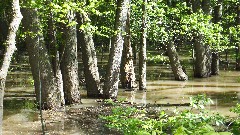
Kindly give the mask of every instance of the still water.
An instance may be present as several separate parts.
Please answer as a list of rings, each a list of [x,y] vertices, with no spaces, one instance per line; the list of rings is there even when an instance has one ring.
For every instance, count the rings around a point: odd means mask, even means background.
[[[230,116],[236,116],[228,110],[240,101],[240,84],[238,80],[240,72],[234,71],[221,71],[219,76],[213,76],[209,78],[200,79],[192,78],[188,81],[184,82],[176,81],[172,80],[173,77],[169,69],[161,69],[153,66],[148,68],[148,74],[147,91],[131,91],[120,89],[118,98],[125,99],[131,102],[141,105],[145,105],[154,104],[162,106],[164,108],[174,109],[176,105],[180,105],[185,103],[189,103],[189,97],[194,95],[205,94],[213,100],[215,104],[207,106],[207,109],[211,110],[211,113],[216,113],[218,112],[223,115]],[[36,108],[31,76],[30,72],[15,72],[9,74],[6,87],[5,100],[4,98],[3,125],[2,129],[4,135],[11,135],[15,134],[20,135],[26,135],[41,134],[41,125],[39,112]],[[57,112],[44,111],[43,114],[44,123],[45,123],[44,127],[48,134],[58,135],[67,134],[79,135],[90,134],[118,134],[105,128],[104,127],[100,120],[93,114],[91,114],[91,107],[88,113],[84,112],[79,112],[69,116],[69,112],[73,112],[84,107],[99,106],[95,99],[82,99],[83,104],[69,106]],[[89,117],[96,118],[97,125],[92,122]],[[105,111],[100,108],[94,111]],[[82,91],[83,95],[86,93],[83,89]]]

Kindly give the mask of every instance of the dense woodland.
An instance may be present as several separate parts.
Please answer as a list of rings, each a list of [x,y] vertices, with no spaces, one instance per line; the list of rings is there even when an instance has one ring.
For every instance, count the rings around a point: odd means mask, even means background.
[[[0,51],[1,63],[0,78],[1,82],[0,95],[0,107],[3,108],[3,102],[4,90],[7,73],[12,57],[17,57],[17,55],[28,55],[34,83],[36,98],[41,109],[55,109],[65,105],[80,103],[81,101],[79,78],[79,66],[78,59],[81,54],[84,70],[84,76],[87,92],[87,97],[93,98],[116,99],[119,87],[135,90],[146,90],[146,73],[147,63],[151,57],[157,61],[162,59],[167,56],[175,79],[181,81],[187,81],[189,77],[184,66],[182,66],[178,53],[183,47],[187,52],[187,56],[191,58],[194,77],[200,78],[204,78],[219,74],[220,63],[229,64],[229,61],[220,59],[220,54],[228,51],[234,60],[234,70],[240,70],[240,4],[239,0],[20,0],[1,0],[0,5]],[[109,52],[109,59],[104,73],[99,73],[97,51]],[[157,50],[164,53],[157,54],[158,57],[154,57],[154,54],[148,53],[151,50]],[[134,61],[138,61],[138,70],[134,69]]]

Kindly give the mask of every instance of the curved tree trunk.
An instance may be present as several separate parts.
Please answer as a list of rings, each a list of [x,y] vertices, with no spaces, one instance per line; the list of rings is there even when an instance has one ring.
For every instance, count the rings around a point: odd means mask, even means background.
[[[92,36],[91,31],[87,30],[89,29],[87,28],[79,30],[78,31],[78,35],[80,42],[78,42],[81,47],[82,55],[82,59],[84,67],[85,83],[86,81],[87,95],[89,97],[99,97],[102,92],[100,85],[100,81],[98,69],[97,64],[97,60],[96,53]],[[89,22],[85,19],[87,18],[87,14],[80,14],[80,13],[77,15],[79,27],[80,26],[85,24]]]
[[[20,10],[19,0],[13,0],[12,3],[12,14],[13,18],[9,26],[7,38],[4,44],[6,46],[6,50],[4,54],[3,63],[1,66],[0,73],[0,84],[1,82],[0,91],[0,134],[2,134],[2,129],[3,111],[3,99],[4,95],[5,83],[7,75],[8,70],[10,65],[11,59],[15,50],[16,50],[15,42],[16,38],[16,34],[22,19],[22,16]]]
[[[107,71],[104,84],[103,91],[103,98],[117,98],[118,88],[119,76],[121,59],[122,55],[123,45],[123,35],[125,31],[126,20],[127,16],[127,5],[126,5],[128,0],[117,0],[117,5],[115,22],[115,26],[114,30],[116,31],[116,35],[112,38],[112,43],[109,60],[108,64]]]
[[[63,35],[64,41],[63,48],[61,65],[61,69],[63,77],[64,95],[66,105],[67,104],[79,103],[81,102],[80,95],[79,87],[78,70],[77,50],[77,36],[76,25],[72,26],[69,26],[65,25],[63,31]],[[73,21],[76,21],[75,18],[76,17],[74,12],[73,11],[69,11],[66,17],[69,23]]]
[[[169,40],[168,44],[167,45],[167,49],[169,60],[170,60],[170,64],[172,68],[173,73],[176,80],[183,81],[188,80],[188,77],[185,72],[184,72],[180,63],[180,61],[178,57],[178,53],[177,53],[176,49],[172,40]]]
[[[38,102],[42,104],[41,109],[53,109],[61,107],[61,91],[59,91],[57,78],[55,77],[52,66],[50,61],[50,57],[47,50],[46,45],[45,47],[43,36],[40,31],[38,26],[40,22],[39,21],[36,9],[24,8],[22,11],[24,17],[23,19],[23,23],[24,31],[31,34],[26,35],[26,40],[25,40],[29,57],[29,60],[31,68],[34,81],[35,90],[36,96]]]
[[[139,90],[143,90],[147,89],[146,86],[146,62],[147,58],[146,53],[146,16],[147,18],[146,8],[147,0],[143,0],[142,9],[142,24],[141,35],[140,44],[139,61]]]
[[[133,53],[131,43],[130,23],[130,1],[128,0],[128,9],[127,13],[126,30],[126,36],[124,38],[124,43],[122,55],[121,67],[120,68],[121,76],[120,81],[121,79],[122,88],[127,88],[131,89],[135,87],[136,87],[134,67],[133,60]]]

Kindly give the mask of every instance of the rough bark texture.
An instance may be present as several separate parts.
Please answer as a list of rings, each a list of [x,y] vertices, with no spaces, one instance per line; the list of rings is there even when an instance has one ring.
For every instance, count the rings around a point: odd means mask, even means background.
[[[240,43],[238,43],[236,47],[236,70],[240,71]],[[236,6],[236,10],[237,14],[236,19],[236,25],[240,25],[240,6],[238,6],[240,5]]]
[[[174,76],[176,80],[183,81],[188,80],[188,76],[184,72],[180,63],[180,61],[178,57],[178,53],[177,53],[176,49],[172,40],[169,40],[168,45],[167,43],[167,48],[168,56],[170,61],[170,65],[171,65]]]
[[[202,0],[202,8],[204,13],[208,15],[211,15],[211,0]]]
[[[120,81],[121,79],[122,88],[127,88],[131,89],[135,87],[136,87],[134,67],[133,60],[133,53],[131,45],[131,41],[130,24],[130,8],[128,5],[127,17],[126,26],[126,36],[124,38],[124,43],[122,55],[121,67],[120,68],[121,76]],[[128,4],[129,6],[130,1],[128,0]]]
[[[139,90],[145,90],[146,88],[146,62],[147,58],[146,53],[146,16],[147,16],[146,12],[146,8],[147,0],[143,0],[142,9],[142,24],[141,35],[140,44],[139,61]]]
[[[40,98],[41,100],[41,105],[43,106],[39,106],[43,109],[53,109],[61,107],[61,93],[58,88],[56,84],[57,80],[54,75],[53,69],[51,64],[49,55],[46,47],[44,43],[43,35],[41,33],[39,29],[39,22],[40,24],[37,14],[37,10],[35,9],[22,9],[23,17],[24,15],[23,22],[24,31],[27,32],[32,33],[27,35],[25,40],[29,57],[29,60],[33,77],[34,81],[35,91],[37,100],[40,104]]]
[[[194,33],[194,38],[193,42],[196,54],[196,57],[194,65],[194,76],[200,78],[209,77],[210,73],[209,72],[211,68],[209,67],[210,65],[208,61],[208,56],[211,56],[208,51],[209,47],[208,45],[205,45],[201,42],[203,42],[203,38],[201,34],[196,31]],[[201,3],[200,0],[193,0],[192,3],[192,8],[193,12],[197,12],[201,7]]]
[[[212,62],[211,69],[212,75],[218,75],[219,73],[219,54],[217,50],[213,50],[212,57]],[[221,21],[222,11],[222,0],[218,0],[218,5],[215,6],[213,12],[213,22],[216,23],[220,22]]]
[[[61,69],[63,76],[64,96],[66,105],[67,104],[79,103],[81,102],[80,95],[79,87],[78,70],[77,51],[77,38],[76,27],[75,25],[73,26],[65,26],[63,31],[64,43],[64,48],[62,54]],[[73,21],[75,21],[75,14],[74,12],[70,10],[67,15],[67,18],[69,23]]]
[[[194,13],[198,11],[201,7],[201,1],[199,0],[192,0],[192,9]]]
[[[112,38],[112,43],[109,60],[108,64],[107,71],[104,84],[103,91],[103,97],[106,98],[115,98],[117,97],[118,89],[119,76],[121,59],[122,55],[123,45],[123,35],[125,31],[124,27],[125,28],[127,16],[127,4],[126,6],[127,0],[117,0],[117,5],[115,22],[115,26],[114,30],[116,31],[116,35]]]
[[[55,27],[55,23],[53,18],[53,14],[51,10],[49,10],[49,13],[47,23],[47,35],[45,39],[46,44],[49,54],[52,67],[52,69],[54,73],[54,77],[57,79],[55,81],[56,83],[57,92],[58,90],[60,93],[62,105],[64,105],[65,104],[63,88],[63,82],[62,75],[60,67],[60,60],[59,51],[57,47],[56,31]],[[50,1],[46,1],[46,5],[50,4]]]
[[[201,78],[206,77],[210,76],[209,75],[209,73],[206,64],[207,60],[206,53],[205,55],[206,51],[205,45],[204,47],[202,44],[202,36],[201,35],[195,36],[194,42],[194,46],[196,54],[196,59],[194,64],[195,64],[194,76],[197,77]]]
[[[15,50],[16,50],[15,42],[16,38],[16,34],[22,19],[22,15],[20,11],[19,0],[13,0],[12,3],[12,14],[13,18],[9,26],[7,38],[4,44],[6,46],[6,50],[4,54],[3,63],[1,66],[0,73],[0,134],[2,134],[2,129],[3,111],[3,99],[4,95],[5,83],[7,75],[8,70],[10,65],[11,59]]]
[[[89,97],[99,97],[102,92],[100,85],[100,81],[98,69],[97,64],[97,60],[96,53],[95,49],[92,35],[90,30],[87,28],[79,30],[78,31],[78,35],[80,42],[78,42],[81,47],[82,55],[82,59],[84,67],[85,83],[86,81],[87,95]],[[77,16],[79,26],[84,25],[87,23],[88,23],[87,18],[87,14],[78,14]]]
[[[212,73],[211,73],[212,57],[212,52],[211,48],[209,44],[205,44],[204,47],[205,47],[206,63],[206,67],[208,71],[208,75],[207,75],[208,77],[211,76]],[[204,14],[209,15],[211,15],[211,1],[209,0],[202,0],[202,7]]]

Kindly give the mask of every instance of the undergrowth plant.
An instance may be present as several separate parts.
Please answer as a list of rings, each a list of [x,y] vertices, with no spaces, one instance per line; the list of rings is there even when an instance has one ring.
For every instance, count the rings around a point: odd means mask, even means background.
[[[185,109],[181,111],[177,109],[172,113],[168,113],[164,110],[159,111],[153,115],[150,115],[148,108],[138,108],[130,105],[114,104],[111,115],[103,116],[99,117],[106,122],[106,126],[110,128],[116,129],[121,132],[125,135],[163,135],[171,134],[176,135],[224,135],[239,134],[240,121],[239,118],[233,122],[232,126],[228,127],[227,123],[227,119],[219,114],[208,115],[209,113],[204,106],[210,104],[208,103],[213,103],[211,99],[206,97],[205,95],[198,95],[198,96],[190,98],[190,103],[191,109]],[[238,104],[232,111],[240,115],[240,105]]]

